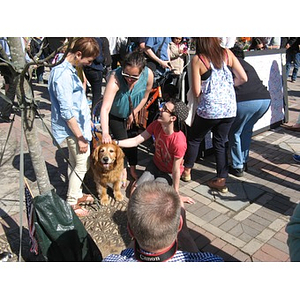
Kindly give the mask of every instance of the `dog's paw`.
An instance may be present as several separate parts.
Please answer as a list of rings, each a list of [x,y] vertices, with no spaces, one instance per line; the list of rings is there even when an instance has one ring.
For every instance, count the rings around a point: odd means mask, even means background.
[[[102,197],[100,201],[101,205],[106,206],[109,204],[109,200],[108,196],[103,196],[105,197]]]
[[[123,199],[123,194],[120,192],[115,192],[114,195],[116,200],[118,201],[122,201]]]

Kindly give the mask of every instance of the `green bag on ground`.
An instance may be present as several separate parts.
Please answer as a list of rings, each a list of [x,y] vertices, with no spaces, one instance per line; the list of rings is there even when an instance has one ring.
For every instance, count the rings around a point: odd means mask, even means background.
[[[58,262],[66,261],[71,262],[84,261],[82,262],[102,261],[103,257],[99,249],[91,237],[86,230],[84,226],[69,204],[58,196],[53,189],[47,193],[37,196],[33,200],[33,220],[35,228],[35,233],[39,248],[47,261]]]

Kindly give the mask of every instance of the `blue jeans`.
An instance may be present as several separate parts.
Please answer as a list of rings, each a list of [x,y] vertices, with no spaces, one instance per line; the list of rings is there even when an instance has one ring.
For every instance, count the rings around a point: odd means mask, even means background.
[[[299,52],[297,53],[287,53],[286,70],[287,78],[288,78],[290,70],[293,64],[294,66],[291,77],[292,81],[296,81],[297,77],[297,75],[300,63],[300,54]]]
[[[229,149],[231,157],[232,163],[232,167],[237,169],[242,169],[244,165],[247,161],[249,156],[249,151],[252,135],[253,128],[255,124],[265,113],[268,109],[271,101],[270,99],[261,99],[257,100],[251,100],[247,101],[237,102],[237,115],[231,127],[229,134]]]

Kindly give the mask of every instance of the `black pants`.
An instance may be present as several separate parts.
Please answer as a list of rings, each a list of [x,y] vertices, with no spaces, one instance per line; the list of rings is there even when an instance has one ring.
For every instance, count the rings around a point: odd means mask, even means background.
[[[184,161],[184,166],[188,168],[192,168],[197,158],[199,152],[199,148],[202,141],[207,133],[211,130],[213,135],[212,139],[216,162],[217,177],[222,178],[226,178],[228,175],[228,158],[227,153],[226,144],[228,140],[228,134],[230,130],[232,124],[235,118],[211,119],[206,119],[199,117],[196,113],[195,119],[188,133],[188,145],[187,150],[185,154]]]
[[[114,139],[121,140],[128,138],[127,123],[127,119],[124,119],[116,117],[110,114],[109,117],[109,127]],[[123,151],[127,159],[130,166],[134,166],[137,165],[137,156],[138,150],[137,152],[137,147],[133,147],[131,148],[123,148]]]
[[[92,92],[92,106],[94,107],[97,102],[98,100],[99,102],[102,92],[102,88],[103,72],[101,71],[90,68],[85,68],[84,71],[87,79],[91,86]]]

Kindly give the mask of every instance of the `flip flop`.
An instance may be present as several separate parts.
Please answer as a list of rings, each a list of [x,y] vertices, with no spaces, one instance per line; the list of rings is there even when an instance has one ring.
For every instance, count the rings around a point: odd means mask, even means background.
[[[94,198],[89,194],[83,194],[83,196],[77,200],[77,204],[79,205],[83,204],[87,204],[87,205],[95,203],[94,202]]]
[[[88,210],[85,209],[77,204],[73,205],[72,206],[72,207],[75,213],[78,217],[85,217],[89,215],[89,214]]]

